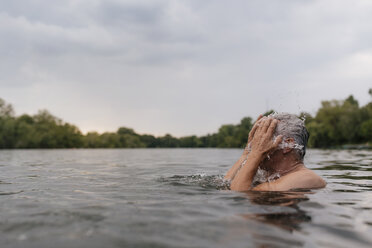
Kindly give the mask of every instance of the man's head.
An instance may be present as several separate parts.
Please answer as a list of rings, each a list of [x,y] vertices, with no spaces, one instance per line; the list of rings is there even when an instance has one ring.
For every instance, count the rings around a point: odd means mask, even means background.
[[[279,120],[275,131],[274,136],[275,137],[279,135],[283,135],[283,140],[282,144],[278,147],[285,150],[292,150],[298,155],[298,159],[302,161],[305,155],[307,142],[308,142],[309,134],[306,128],[303,120],[299,119],[296,115],[285,113],[273,113],[269,117]]]

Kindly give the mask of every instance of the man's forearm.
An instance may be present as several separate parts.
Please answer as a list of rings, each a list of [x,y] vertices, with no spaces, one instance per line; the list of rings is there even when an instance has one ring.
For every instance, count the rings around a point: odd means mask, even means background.
[[[229,170],[226,174],[224,178],[224,179],[233,180],[237,173],[241,167],[245,159],[246,161],[248,153],[247,151],[244,151],[240,158],[239,159]]]
[[[237,191],[245,191],[251,188],[252,181],[255,175],[260,164],[264,158],[265,154],[267,154],[271,151],[275,150],[278,146],[281,141],[282,143],[283,136],[279,135],[273,142],[273,134],[277,125],[278,121],[271,118],[262,119],[262,123],[257,127],[252,140],[250,141],[251,147],[251,151],[247,157],[247,161],[243,167],[239,170],[233,180],[232,180],[230,188]]]
[[[262,160],[262,155],[258,153],[250,153],[248,156],[247,161],[244,166],[240,169],[232,180],[230,188],[233,190],[240,191],[245,191],[250,189],[251,187],[252,181],[257,171],[258,167]]]

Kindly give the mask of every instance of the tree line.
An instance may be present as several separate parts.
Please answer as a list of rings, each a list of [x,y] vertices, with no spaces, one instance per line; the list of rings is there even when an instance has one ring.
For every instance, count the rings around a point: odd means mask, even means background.
[[[42,110],[34,115],[27,115],[15,116],[13,106],[0,99],[0,148],[6,149],[25,148],[171,148],[180,147],[189,148],[204,147],[235,148],[244,147],[246,143],[248,134],[253,125],[254,121],[251,117],[245,117],[236,125],[231,124],[223,125],[219,128],[218,132],[201,136],[189,136],[177,138],[169,134],[159,137],[147,134],[138,134],[132,128],[121,127],[115,132],[107,132],[100,134],[96,132],[90,132],[83,136],[78,127],[64,122],[51,114],[46,110]],[[338,147],[345,144],[359,144],[372,143],[372,102],[360,107],[358,102],[352,95],[344,100],[323,101],[315,116],[312,116],[308,113],[300,113],[299,117],[305,118],[305,124],[310,134],[309,147],[319,148]],[[372,88],[368,92],[372,97]],[[269,114],[274,111],[268,111],[265,115]]]

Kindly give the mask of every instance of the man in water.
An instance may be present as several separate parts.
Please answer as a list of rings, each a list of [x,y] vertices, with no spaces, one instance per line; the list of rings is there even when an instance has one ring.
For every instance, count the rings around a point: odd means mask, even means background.
[[[285,191],[293,189],[308,189],[321,188],[325,187],[326,183],[322,178],[309,169],[307,169],[303,163],[303,159],[306,151],[306,146],[309,135],[305,127],[304,122],[294,115],[285,113],[281,114],[274,114],[267,117],[259,117],[249,134],[247,146],[241,157],[226,174],[225,179],[230,180],[230,189],[237,191],[245,191],[249,190],[266,191]]]

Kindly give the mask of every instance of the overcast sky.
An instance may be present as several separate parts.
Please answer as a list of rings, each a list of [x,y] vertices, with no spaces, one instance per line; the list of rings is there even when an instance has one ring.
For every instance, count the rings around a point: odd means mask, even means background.
[[[167,133],[177,136],[196,134],[201,135],[217,131],[222,124],[236,124],[245,116],[255,117],[268,109],[296,113],[306,111],[315,114],[322,100],[343,99],[352,93],[362,106],[371,100],[367,90],[372,87],[372,0],[276,1],[218,0],[73,0],[54,1],[46,0],[0,0],[0,97],[13,105],[18,115],[23,113],[34,114],[40,109],[46,109],[63,120],[76,125],[83,131],[115,131],[120,126],[130,127],[141,133],[160,135]]]

